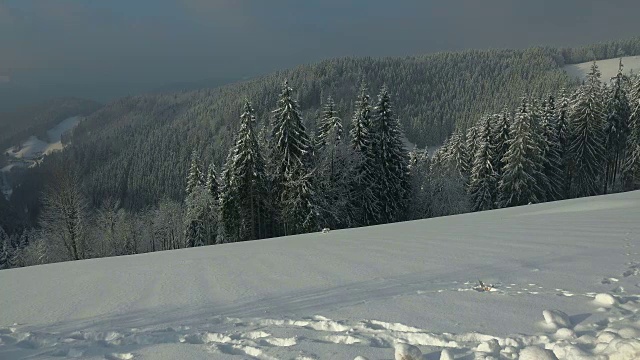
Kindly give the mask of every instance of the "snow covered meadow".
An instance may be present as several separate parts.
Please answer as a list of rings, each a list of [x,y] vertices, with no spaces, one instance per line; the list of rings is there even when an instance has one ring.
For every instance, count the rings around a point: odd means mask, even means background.
[[[361,356],[370,359],[401,359],[396,350],[420,352],[425,359],[640,359],[640,191],[417,221],[216,246],[54,264],[0,271],[0,359],[82,358],[93,359],[351,359]],[[473,289],[479,280],[492,285],[486,292]]]
[[[618,58],[614,58],[612,59],[608,59],[596,61],[597,64],[602,74],[602,80],[608,83],[611,78],[617,75],[620,59]],[[585,80],[593,62],[585,62],[583,63],[567,65],[563,69],[572,77],[578,78],[581,80]],[[631,73],[638,74],[640,70],[640,56],[628,56],[622,57],[623,69],[625,74],[630,74]]]
[[[4,172],[9,171],[15,166],[33,165],[40,158],[53,152],[62,150],[64,146],[62,143],[62,135],[67,132],[73,129],[81,120],[81,116],[75,116],[66,119],[47,131],[47,139],[42,140],[35,136],[31,136],[18,147],[13,147],[6,149],[5,153],[14,160],[12,164],[8,165],[0,170]],[[21,160],[21,162],[16,160]]]

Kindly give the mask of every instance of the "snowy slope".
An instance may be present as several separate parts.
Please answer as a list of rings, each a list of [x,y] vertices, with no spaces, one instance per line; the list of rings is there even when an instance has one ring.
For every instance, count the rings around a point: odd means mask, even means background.
[[[601,60],[596,62],[602,75],[601,79],[606,82],[617,74],[620,58],[611,59]],[[584,63],[567,65],[563,68],[571,77],[575,77],[584,80],[590,69],[592,62],[586,62]],[[622,58],[623,70],[626,75],[632,72],[636,74],[640,73],[640,56],[629,56]]]
[[[61,140],[63,134],[72,129],[81,121],[81,116],[75,116],[66,119],[47,131],[47,141],[44,141],[35,136],[31,136],[18,147],[13,147],[6,149],[5,154],[1,154],[3,157],[6,153],[10,160],[10,163],[0,169],[0,191],[8,200],[13,191],[11,183],[6,178],[6,173],[11,172],[13,168],[26,168],[34,165],[41,160],[42,156],[47,155],[53,152],[62,150],[64,147]]]
[[[42,140],[34,136],[32,136],[24,142],[22,143],[20,147],[14,147],[10,148],[5,151],[11,158],[23,160],[35,160],[41,156],[49,154],[54,151],[62,150],[63,146],[61,139],[62,135],[77,125],[81,119],[80,117],[76,116],[64,120],[51,129],[47,131],[47,141]],[[2,171],[8,171],[17,164],[21,164],[19,161],[2,169]]]
[[[560,359],[597,359],[592,354],[609,354],[611,359],[640,358],[640,277],[640,191],[435,219],[250,242],[0,271],[0,359],[79,357],[89,359],[351,359],[359,355],[372,359],[394,359],[394,346],[401,342],[417,345],[427,359],[439,359],[443,350],[457,359],[501,358],[543,359],[542,346],[553,350]],[[484,293],[471,289],[479,279],[495,287]],[[523,350],[529,345],[536,345],[540,348]]]

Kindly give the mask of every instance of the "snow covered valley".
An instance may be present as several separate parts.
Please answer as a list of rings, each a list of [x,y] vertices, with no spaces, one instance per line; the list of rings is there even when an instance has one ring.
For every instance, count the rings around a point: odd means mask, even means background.
[[[71,130],[82,120],[82,116],[75,116],[65,119],[47,131],[47,138],[42,140],[33,135],[23,142],[18,146],[14,146],[5,150],[3,156],[8,156],[9,164],[0,168],[0,193],[8,199],[13,194],[13,187],[11,183],[9,173],[15,168],[19,169],[33,166],[42,160],[43,157],[53,152],[62,150],[66,146],[62,142],[62,136],[66,133]]]
[[[353,359],[359,355],[370,359],[401,359],[401,352],[419,351],[424,359],[640,359],[640,191],[395,224],[147,254],[55,264],[0,271],[0,359],[80,358],[85,359]],[[487,288],[476,287],[480,280]]]
[[[5,150],[5,154],[8,155],[12,163],[1,169],[2,172],[10,171],[14,166],[30,166],[34,164],[42,158],[42,156],[50,154],[52,152],[62,150],[64,146],[62,143],[62,135],[75,127],[81,120],[81,116],[75,116],[66,119],[47,131],[47,139],[44,141],[35,136],[30,137],[19,146],[15,146]]]

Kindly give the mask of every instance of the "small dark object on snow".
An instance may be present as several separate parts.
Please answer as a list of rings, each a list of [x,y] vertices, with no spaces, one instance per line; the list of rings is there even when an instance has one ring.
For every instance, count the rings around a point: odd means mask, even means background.
[[[474,290],[482,292],[488,291],[487,292],[493,291],[492,290],[495,288],[491,285],[486,285],[480,280],[478,280],[479,284],[479,285],[473,288]]]

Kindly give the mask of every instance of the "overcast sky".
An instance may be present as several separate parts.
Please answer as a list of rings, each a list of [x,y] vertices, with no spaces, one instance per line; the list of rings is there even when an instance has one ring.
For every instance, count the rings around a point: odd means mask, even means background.
[[[576,45],[640,35],[640,1],[636,0],[384,0],[51,0],[0,0],[0,83],[40,85],[44,88],[59,85],[72,85],[83,88],[86,96],[101,97],[98,87],[110,88],[115,95],[175,82],[220,78],[241,78],[336,56],[362,56],[414,55],[444,50],[496,47],[525,47],[533,45]]]

